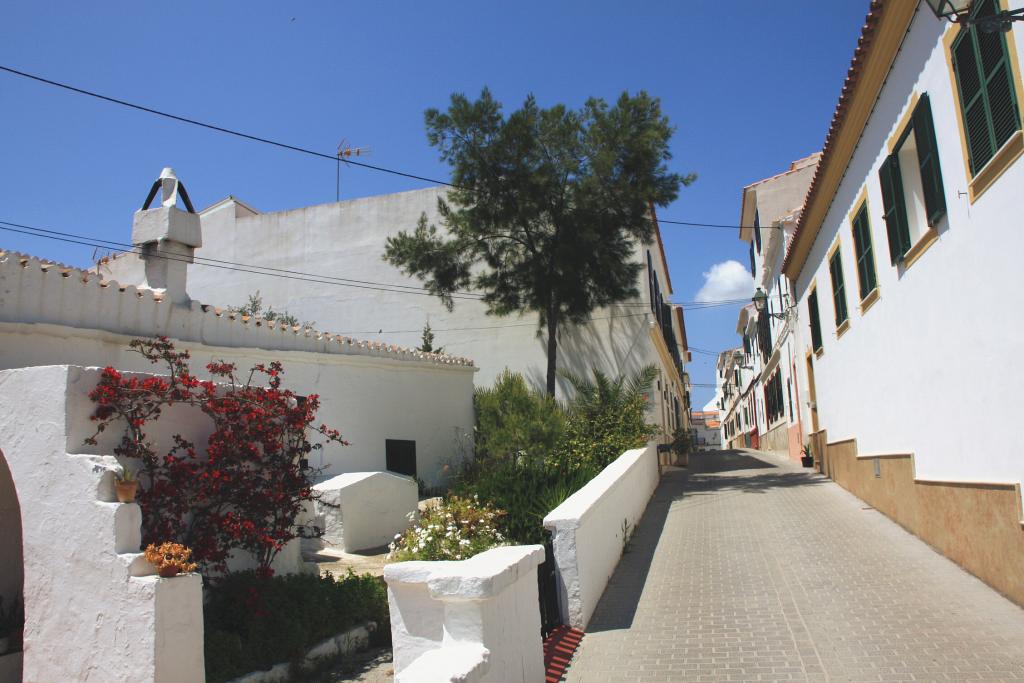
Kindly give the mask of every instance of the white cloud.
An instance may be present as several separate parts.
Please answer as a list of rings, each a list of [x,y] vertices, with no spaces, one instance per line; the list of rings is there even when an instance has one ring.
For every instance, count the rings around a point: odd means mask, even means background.
[[[729,260],[724,262],[715,264],[708,271],[703,273],[705,280],[704,284],[695,297],[697,302],[707,302],[748,298],[752,297],[754,290],[753,278],[748,269],[736,260]]]

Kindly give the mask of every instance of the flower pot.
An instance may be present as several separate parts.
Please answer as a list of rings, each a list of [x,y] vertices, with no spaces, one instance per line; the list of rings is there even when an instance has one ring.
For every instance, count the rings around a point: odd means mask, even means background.
[[[172,566],[165,566],[158,569],[158,575],[163,578],[170,578],[176,576],[179,572],[179,568],[176,566],[170,565]]]
[[[132,481],[128,482],[121,482],[115,483],[116,493],[119,502],[124,503],[132,503],[135,501],[138,485],[138,481]]]
[[[814,466],[814,460],[813,456],[801,456],[801,462],[803,467],[810,468]]]

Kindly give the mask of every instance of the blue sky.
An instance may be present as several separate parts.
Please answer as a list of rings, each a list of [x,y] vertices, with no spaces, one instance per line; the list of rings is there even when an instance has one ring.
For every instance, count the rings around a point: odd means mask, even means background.
[[[543,106],[561,102],[577,108],[589,95],[613,99],[624,90],[646,90],[662,99],[664,111],[675,125],[672,169],[700,176],[660,217],[686,221],[737,223],[741,186],[785,169],[789,162],[820,149],[868,6],[867,0],[798,0],[794,2],[632,2],[580,1],[499,3],[480,0],[442,3],[384,2],[40,2],[13,0],[0,6],[0,64],[175,113],[330,153],[341,139],[372,149],[370,162],[431,177],[448,177],[425,138],[422,114],[427,107],[443,107],[454,90],[476,95],[485,84],[511,110],[532,92]],[[336,172],[332,163],[168,121],[0,73],[0,220],[125,241],[132,217],[162,166],[174,166],[199,208],[232,194],[267,212],[334,200]],[[736,231],[665,226],[663,232],[676,301],[693,301],[714,264],[748,258]],[[716,350],[734,345],[735,307],[694,310],[686,316],[690,345]],[[0,232],[0,245],[83,266],[89,262],[93,249]],[[355,168],[342,172],[342,198],[414,189],[424,184]],[[693,382],[713,382],[713,357],[694,353]],[[696,407],[710,399],[711,390],[695,390]]]

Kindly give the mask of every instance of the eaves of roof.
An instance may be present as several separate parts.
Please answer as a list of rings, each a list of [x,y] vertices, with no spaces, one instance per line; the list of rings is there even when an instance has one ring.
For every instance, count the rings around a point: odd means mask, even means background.
[[[872,0],[823,147],[822,154],[804,203],[804,209],[783,263],[783,271],[791,280],[796,280],[804,264],[854,152],[919,4],[910,0]]]

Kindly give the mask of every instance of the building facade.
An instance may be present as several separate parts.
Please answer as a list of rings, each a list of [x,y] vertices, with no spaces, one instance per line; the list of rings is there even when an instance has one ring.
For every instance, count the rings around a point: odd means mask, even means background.
[[[827,474],[1007,596],[1024,605],[1024,529],[1020,486],[1024,478],[1024,456],[1012,446],[1020,375],[1014,371],[1014,360],[1024,348],[1024,330],[1016,314],[1019,272],[1015,256],[1024,249],[1021,221],[1024,183],[1024,133],[1021,47],[1024,43],[1024,21],[998,31],[938,20],[925,2],[873,2],[783,269],[792,281],[801,319],[797,334],[800,401],[808,410],[808,430]],[[971,11],[974,19],[1023,6],[1018,1],[974,0]]]
[[[820,155],[816,153],[793,162],[786,171],[743,187],[739,238],[748,244],[750,265],[756,291],[754,304],[740,309],[736,330],[743,340],[743,359],[741,365],[748,370],[748,382],[743,388],[742,407],[747,413],[747,442],[753,447],[799,460],[803,445],[802,425],[799,404],[794,398],[799,391],[796,369],[798,354],[794,336],[799,316],[788,279],[782,275],[782,264]]]
[[[429,323],[435,336],[434,344],[450,354],[472,358],[479,371],[475,378],[477,386],[489,386],[505,368],[522,373],[533,386],[545,386],[546,341],[539,333],[536,314],[500,318],[487,315],[485,305],[476,298],[457,298],[452,312],[424,290],[421,283],[383,261],[386,238],[401,231],[414,229],[421,215],[439,225],[438,201],[447,191],[437,187],[264,214],[231,196],[200,212],[203,245],[195,250],[196,262],[189,266],[188,292],[191,297],[223,307],[242,305],[257,291],[264,304],[316,323],[317,328],[343,335],[413,347],[419,346],[424,326]],[[666,443],[677,427],[688,428],[689,403],[685,364],[689,360],[682,307],[671,305],[672,285],[658,231],[653,244],[637,245],[633,258],[644,267],[637,283],[639,298],[596,311],[588,324],[579,327],[563,326],[558,339],[558,367],[586,376],[595,368],[613,376],[631,374],[652,363],[660,369],[649,404],[649,419],[660,426]],[[102,275],[131,284],[141,279],[139,257],[130,253],[117,256],[101,268]],[[249,266],[241,270],[214,267],[225,261]],[[559,377],[558,396],[564,399],[569,384]]]

